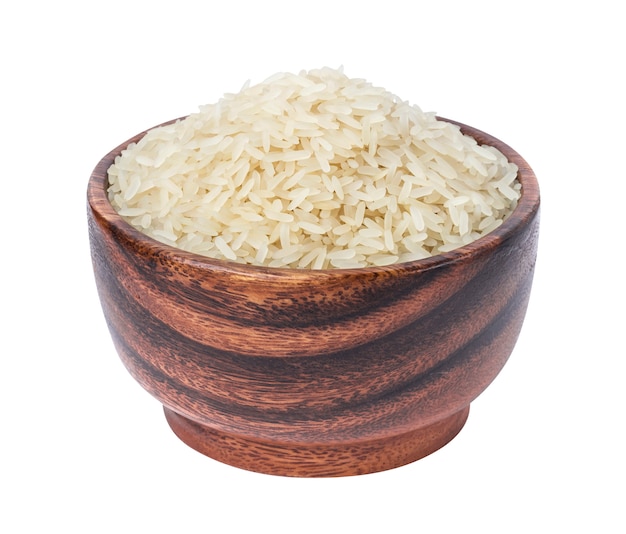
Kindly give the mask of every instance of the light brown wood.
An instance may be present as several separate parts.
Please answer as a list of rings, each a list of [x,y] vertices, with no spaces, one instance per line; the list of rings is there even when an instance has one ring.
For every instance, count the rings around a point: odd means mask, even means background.
[[[94,272],[103,310],[118,353],[134,379],[163,404],[169,424],[182,441],[206,455],[245,469],[290,476],[343,476],[378,471],[406,464],[433,452],[453,438],[464,425],[471,402],[491,383],[508,359],[521,329],[530,293],[537,250],[540,195],[535,175],[524,159],[506,144],[476,129],[461,125],[464,132],[499,149],[518,166],[523,195],[516,210],[500,228],[470,245],[433,258],[378,268],[318,271],[262,268],[200,257],[157,242],[132,228],[114,211],[106,196],[106,170],[123,148],[143,135],[139,134],[107,154],[95,168],[88,185],[88,219]]]

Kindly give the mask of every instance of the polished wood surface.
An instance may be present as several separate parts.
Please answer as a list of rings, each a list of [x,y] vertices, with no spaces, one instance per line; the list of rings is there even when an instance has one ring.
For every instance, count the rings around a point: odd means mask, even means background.
[[[168,424],[185,443],[206,455],[241,468],[287,476],[344,476],[384,470],[409,463],[437,450],[455,436],[465,423],[470,403],[491,383],[508,359],[520,332],[530,293],[537,250],[539,223],[539,190],[534,173],[522,157],[504,143],[476,129],[461,125],[463,130],[481,142],[495,146],[519,166],[523,193],[518,208],[500,228],[468,246],[433,258],[383,267],[321,271],[262,268],[205,258],[158,243],[125,223],[108,202],[106,172],[116,155],[142,133],[111,151],[95,168],[88,185],[88,221],[94,271],[103,311],[118,353],[132,376],[164,405]]]

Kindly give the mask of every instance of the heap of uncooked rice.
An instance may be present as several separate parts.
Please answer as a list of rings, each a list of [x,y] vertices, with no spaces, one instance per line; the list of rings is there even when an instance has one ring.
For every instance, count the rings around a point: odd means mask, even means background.
[[[137,143],[127,147],[108,170],[110,200],[117,211],[133,226],[157,240],[205,256],[257,265],[311,269],[360,267],[410,261],[449,251],[475,240],[498,227],[516,206],[520,190],[516,167],[493,147],[481,145],[454,126],[361,79],[349,79],[342,71],[326,68],[297,74],[278,74],[258,85],[243,88],[238,94],[227,94],[220,100],[173,124],[152,129]]]

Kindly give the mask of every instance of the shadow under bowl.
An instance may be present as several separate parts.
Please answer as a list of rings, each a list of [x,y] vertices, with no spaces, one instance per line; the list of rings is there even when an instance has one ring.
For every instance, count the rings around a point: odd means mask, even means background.
[[[207,258],[161,244],[130,226],[114,209],[107,198],[107,170],[123,149],[146,133],[140,133],[108,153],[95,167],[88,184],[88,218],[92,260],[99,297],[115,347],[130,374],[163,405],[168,423],[183,442],[209,457],[248,470],[286,476],[325,477],[363,474],[398,467],[426,456],[452,440],[465,424],[471,402],[492,382],[511,354],[522,326],[530,294],[537,251],[540,196],[536,176],[523,158],[503,142],[474,128],[460,124],[461,130],[483,144],[494,146],[519,167],[522,196],[516,209],[497,230],[464,247],[427,259],[381,267],[355,269],[311,270],[266,268]]]

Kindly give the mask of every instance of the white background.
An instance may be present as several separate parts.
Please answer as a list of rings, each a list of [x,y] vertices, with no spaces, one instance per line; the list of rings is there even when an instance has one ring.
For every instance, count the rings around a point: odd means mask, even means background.
[[[9,533],[60,532],[430,532],[625,532],[624,389],[624,272],[621,257],[626,229],[624,214],[626,145],[623,18],[614,2],[383,1],[141,2],[61,2],[6,2],[0,10],[2,72],[0,110],[2,251],[2,328],[0,478],[0,531]],[[384,473],[338,479],[290,479],[246,472],[205,458],[178,441],[166,424],[159,403],[142,390],[124,369],[111,343],[94,286],[87,237],[85,195],[90,171],[105,153],[139,131],[216,101],[225,92],[237,92],[247,79],[257,82],[278,71],[296,71],[324,66],[343,66],[349,76],[366,78],[425,109],[487,131],[519,150],[535,170],[542,190],[542,227],[535,283],[525,325],[511,360],[489,389],[473,403],[467,426],[447,447],[416,463]]]

